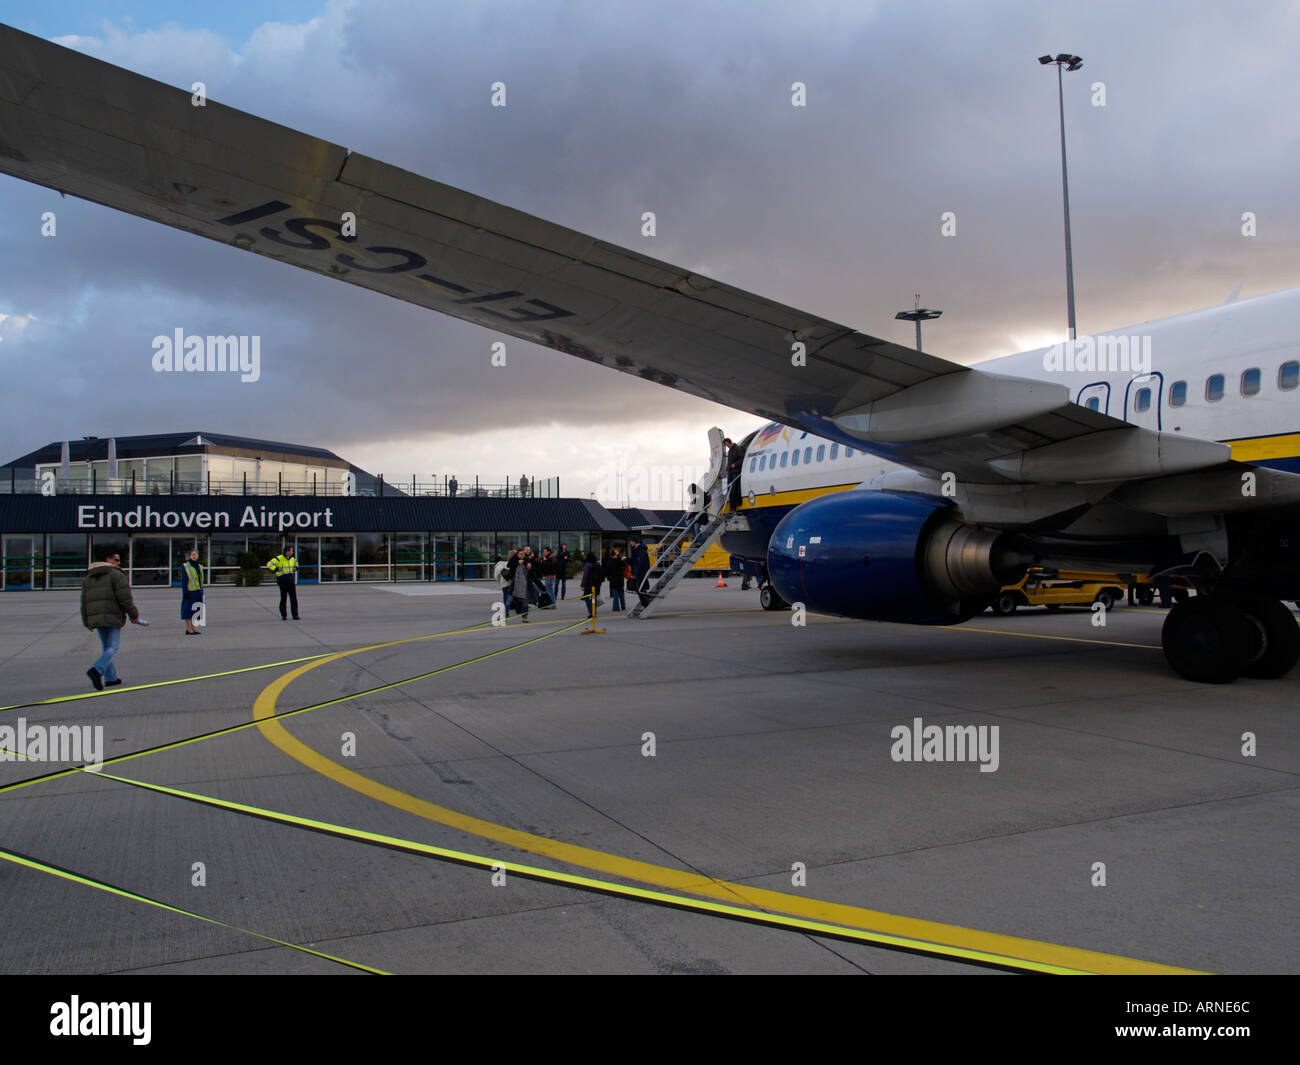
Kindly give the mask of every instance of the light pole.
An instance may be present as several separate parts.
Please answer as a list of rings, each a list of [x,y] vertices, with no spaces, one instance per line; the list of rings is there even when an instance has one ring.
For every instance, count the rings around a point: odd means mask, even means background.
[[[1070,229],[1064,119],[1063,114],[1063,81],[1062,68],[1071,72],[1079,69],[1083,62],[1080,57],[1065,53],[1060,53],[1054,57],[1049,55],[1040,56],[1038,60],[1042,65],[1056,65],[1058,70],[1058,98],[1060,127],[1066,269],[1068,329],[1070,341],[1076,339],[1076,326],[1072,260],[1071,233]]]
[[[896,320],[907,320],[915,322],[916,336],[916,351],[922,351],[921,321],[937,319],[943,312],[939,310],[924,309],[919,306],[919,294],[915,294],[914,306],[912,310],[898,312],[895,316]]]

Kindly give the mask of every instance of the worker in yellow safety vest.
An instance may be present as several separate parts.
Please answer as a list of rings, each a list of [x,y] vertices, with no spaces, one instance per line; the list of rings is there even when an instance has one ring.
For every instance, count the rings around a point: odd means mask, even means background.
[[[182,598],[181,615],[186,627],[186,635],[197,635],[201,634],[195,627],[196,623],[206,625],[204,602],[203,581],[202,569],[197,549],[191,549],[181,568]]]
[[[283,620],[288,620],[286,609],[286,602],[291,603],[293,620],[299,620],[299,607],[296,590],[296,575],[298,564],[293,547],[286,547],[283,552],[268,563],[268,567],[275,575],[280,591],[279,611]]]

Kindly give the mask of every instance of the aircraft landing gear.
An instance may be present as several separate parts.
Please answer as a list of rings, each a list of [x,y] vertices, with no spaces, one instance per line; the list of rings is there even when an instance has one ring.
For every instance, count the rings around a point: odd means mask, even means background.
[[[763,609],[769,611],[776,611],[789,609],[789,605],[778,595],[769,583],[764,583],[760,591],[760,603]]]
[[[1280,601],[1261,598],[1240,599],[1236,605],[1243,611],[1256,630],[1257,653],[1241,669],[1242,676],[1260,679],[1277,679],[1289,672],[1300,658],[1300,629],[1290,611]]]
[[[1219,595],[1209,595],[1174,603],[1161,630],[1165,656],[1171,667],[1185,679],[1203,683],[1228,683],[1240,676],[1274,680],[1286,674],[1300,657],[1300,631],[1289,611],[1279,602],[1260,597],[1229,598]]]

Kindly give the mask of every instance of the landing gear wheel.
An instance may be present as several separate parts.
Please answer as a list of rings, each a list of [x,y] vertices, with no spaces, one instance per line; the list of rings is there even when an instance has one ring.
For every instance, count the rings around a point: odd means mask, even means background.
[[[1137,599],[1140,605],[1145,606],[1150,606],[1154,603],[1155,597],[1154,591],[1148,586],[1139,586],[1137,590]]]
[[[1233,604],[1243,611],[1256,630],[1256,655],[1239,670],[1242,676],[1259,679],[1277,679],[1289,672],[1300,658],[1300,629],[1290,611],[1280,601],[1261,598],[1236,599]]]
[[[760,603],[763,609],[769,611],[776,611],[788,609],[789,605],[777,594],[770,584],[764,584],[760,591]]]
[[[1005,616],[1013,614],[1016,610],[1019,604],[1015,595],[1008,592],[1002,592],[994,599],[993,606],[993,612],[998,615]]]
[[[1162,629],[1163,650],[1168,663],[1180,676],[1195,682],[1221,684],[1234,681],[1246,664],[1253,661],[1259,652],[1260,636],[1258,626],[1237,606],[1217,596],[1207,596],[1176,604],[1170,610]]]

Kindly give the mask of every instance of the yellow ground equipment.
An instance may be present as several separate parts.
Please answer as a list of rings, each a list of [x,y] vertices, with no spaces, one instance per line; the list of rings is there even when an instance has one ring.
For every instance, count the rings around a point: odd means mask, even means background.
[[[995,599],[992,607],[994,614],[1005,615],[1013,614],[1020,606],[1043,606],[1052,611],[1065,606],[1090,606],[1095,602],[1102,602],[1108,610],[1125,599],[1127,591],[1125,582],[1115,574],[1030,568],[1021,582],[1003,587]]]

